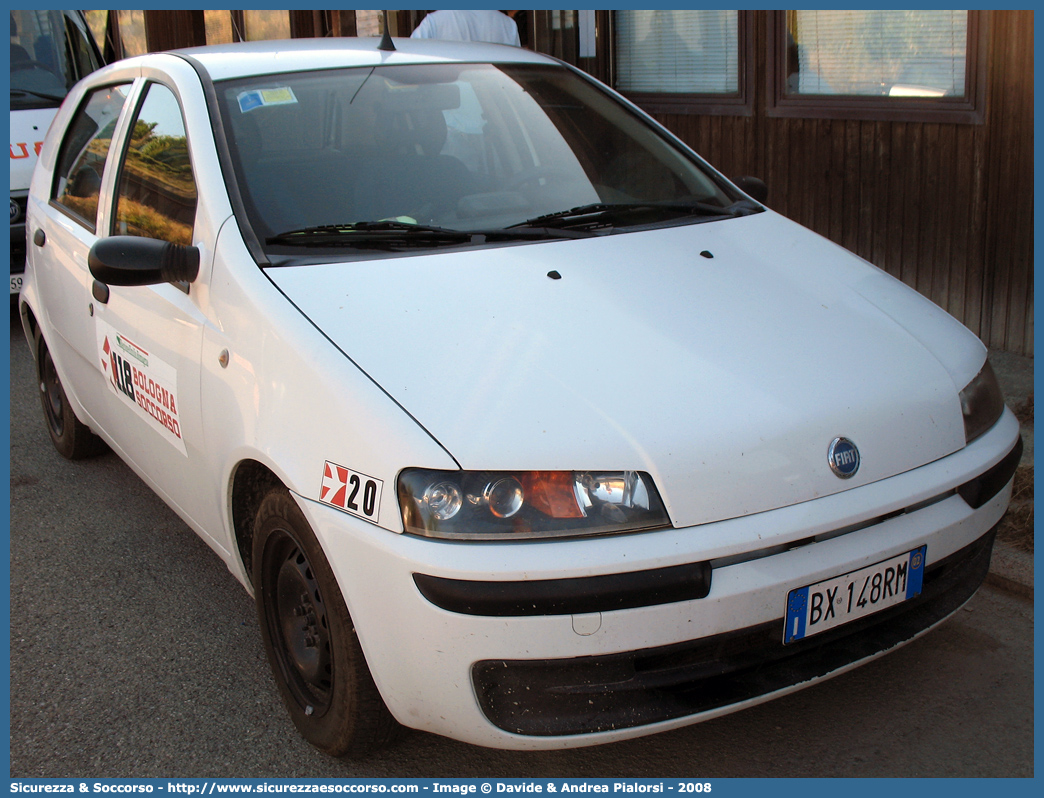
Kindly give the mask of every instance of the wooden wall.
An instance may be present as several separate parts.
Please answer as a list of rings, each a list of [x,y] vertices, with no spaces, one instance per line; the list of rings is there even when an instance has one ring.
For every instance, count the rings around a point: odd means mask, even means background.
[[[996,11],[989,14],[987,65],[987,105],[984,125],[781,118],[765,116],[765,23],[760,14],[755,26],[755,112],[753,116],[705,116],[686,114],[653,114],[728,176],[751,174],[767,180],[770,207],[842,245],[914,287],[962,321],[991,347],[1033,355],[1033,11]]]
[[[785,118],[766,115],[766,66],[768,11],[753,12],[753,116],[726,116],[671,113],[654,115],[728,176],[755,175],[769,183],[769,206],[853,251],[911,285],[961,320],[991,347],[1033,355],[1033,11],[986,11],[986,114],[982,125]],[[202,11],[146,11],[150,50],[201,43]],[[292,36],[354,35],[354,12],[291,11]],[[600,43],[598,59],[576,59],[540,31],[554,26],[540,15],[562,14],[576,24],[573,12],[532,12],[534,40],[553,54],[573,60],[600,77],[608,77],[609,55]],[[403,36],[420,20],[420,12],[399,11],[392,16],[393,27]],[[607,21],[609,12],[598,12]]]

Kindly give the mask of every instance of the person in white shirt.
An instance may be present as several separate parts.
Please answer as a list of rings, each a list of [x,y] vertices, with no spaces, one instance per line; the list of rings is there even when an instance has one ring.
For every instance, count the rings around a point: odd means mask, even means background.
[[[521,46],[518,28],[514,20],[497,10],[437,10],[428,14],[411,34],[411,38],[426,38],[459,41],[481,41]]]

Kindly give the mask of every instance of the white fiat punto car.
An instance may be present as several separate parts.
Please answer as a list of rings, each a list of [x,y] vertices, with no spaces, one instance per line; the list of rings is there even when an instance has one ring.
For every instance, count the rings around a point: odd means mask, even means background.
[[[575,69],[523,49],[438,42],[324,39],[259,43],[145,55],[104,68],[76,86],[61,109],[43,147],[28,206],[28,269],[19,311],[37,360],[44,418],[58,451],[74,459],[110,446],[212,547],[255,598],[263,641],[279,690],[300,733],[330,755],[358,755],[393,738],[399,724],[486,746],[528,749],[589,745],[674,728],[764,701],[838,673],[913,639],[960,608],[983,581],[1022,445],[980,342],[949,315],[878,269],[762,206],[754,180],[744,193],[632,105]]]

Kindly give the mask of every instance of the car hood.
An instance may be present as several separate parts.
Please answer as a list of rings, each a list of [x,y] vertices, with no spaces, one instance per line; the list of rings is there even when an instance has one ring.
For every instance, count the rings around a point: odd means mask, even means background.
[[[969,331],[918,294],[837,246],[770,211],[742,218],[578,240],[556,241],[350,262],[270,268],[269,277],[310,320],[428,431],[466,469],[632,469],[651,473],[676,527],[694,525],[793,504],[889,477],[945,456],[965,445],[958,393],[983,364],[985,349]],[[828,465],[828,446],[839,435],[852,440],[861,452],[861,467],[850,480],[836,477]]]

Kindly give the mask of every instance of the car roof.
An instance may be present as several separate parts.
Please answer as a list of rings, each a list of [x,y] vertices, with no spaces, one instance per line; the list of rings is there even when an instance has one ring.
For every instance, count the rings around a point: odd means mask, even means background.
[[[193,58],[203,66],[214,81],[250,76],[346,67],[368,67],[384,65],[456,63],[559,63],[554,59],[517,47],[486,43],[441,41],[425,39],[393,39],[395,51],[379,50],[380,39],[372,37],[359,38],[331,37],[325,38],[272,40],[180,49],[172,52]]]

